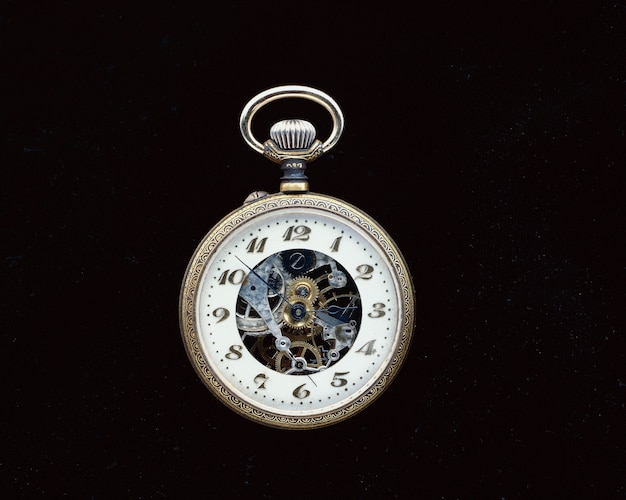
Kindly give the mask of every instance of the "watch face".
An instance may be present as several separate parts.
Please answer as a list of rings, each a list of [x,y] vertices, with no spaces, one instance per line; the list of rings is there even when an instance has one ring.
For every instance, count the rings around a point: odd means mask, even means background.
[[[413,291],[410,278],[400,253],[386,233],[368,217],[349,205],[329,197],[310,194],[275,195],[253,202],[230,214],[205,237],[191,260],[181,293],[181,329],[188,353],[200,377],[216,396],[231,408],[249,418],[274,427],[313,428],[343,420],[368,405],[395,376],[406,354],[413,327]]]

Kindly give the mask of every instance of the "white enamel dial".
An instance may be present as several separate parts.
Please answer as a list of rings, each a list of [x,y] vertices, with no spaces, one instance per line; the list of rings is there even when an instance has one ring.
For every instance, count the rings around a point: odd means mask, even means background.
[[[247,417],[271,426],[295,428],[313,428],[342,420],[365,407],[378,396],[396,374],[408,348],[413,325],[413,290],[406,266],[393,242],[375,222],[353,207],[333,198],[308,193],[295,195],[273,195],[246,205],[229,215],[206,236],[190,263],[181,294],[181,326],[187,350],[197,372],[208,387],[228,406]]]

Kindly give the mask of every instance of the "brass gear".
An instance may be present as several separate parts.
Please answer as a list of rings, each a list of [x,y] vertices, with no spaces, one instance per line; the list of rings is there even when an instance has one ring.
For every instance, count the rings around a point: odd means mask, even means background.
[[[319,297],[319,289],[314,280],[306,276],[300,276],[293,278],[287,288],[287,296],[289,300],[306,299],[313,305]]]
[[[283,319],[287,325],[295,329],[302,329],[311,324],[314,314],[312,302],[307,299],[294,296],[289,296],[289,302],[285,302],[283,309]]]

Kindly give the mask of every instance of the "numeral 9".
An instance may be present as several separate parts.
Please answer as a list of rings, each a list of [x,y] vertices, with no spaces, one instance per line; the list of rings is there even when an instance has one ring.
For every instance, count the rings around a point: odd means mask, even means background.
[[[217,318],[219,318],[218,319],[217,323],[221,322],[225,320],[230,316],[230,312],[225,308],[221,307],[217,308],[213,311],[213,316]]]

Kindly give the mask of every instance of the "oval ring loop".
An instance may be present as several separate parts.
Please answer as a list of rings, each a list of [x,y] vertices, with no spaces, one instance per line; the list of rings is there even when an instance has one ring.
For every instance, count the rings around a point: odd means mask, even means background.
[[[328,111],[331,116],[333,124],[333,128],[328,138],[322,145],[323,151],[325,152],[331,149],[338,141],[343,131],[344,125],[344,120],[342,112],[336,102],[324,92],[310,87],[297,85],[287,85],[272,88],[260,93],[249,101],[243,109],[240,118],[240,128],[243,138],[250,147],[263,155],[264,147],[253,135],[251,128],[252,120],[255,114],[265,105],[278,99],[299,97],[313,101],[321,105]]]

